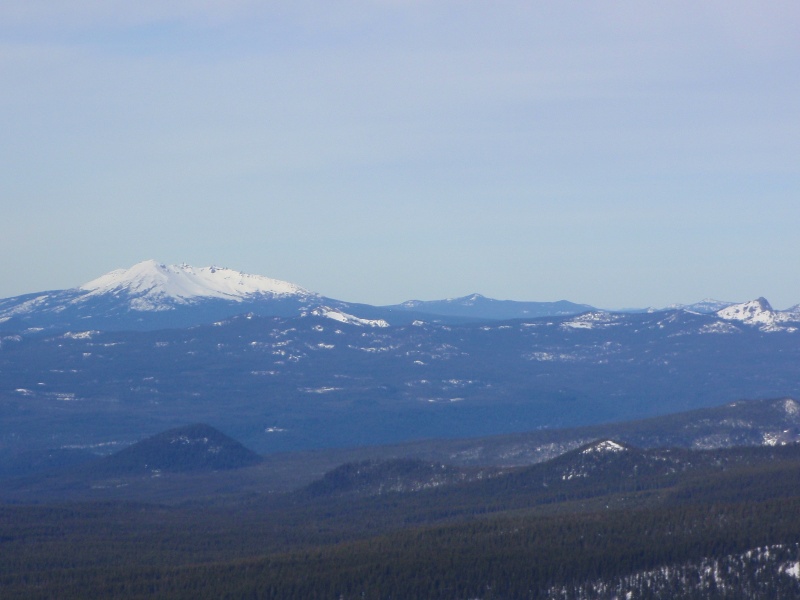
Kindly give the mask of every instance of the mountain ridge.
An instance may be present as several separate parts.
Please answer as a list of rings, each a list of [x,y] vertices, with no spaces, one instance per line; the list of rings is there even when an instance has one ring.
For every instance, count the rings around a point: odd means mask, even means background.
[[[495,320],[504,320],[520,318],[531,318],[551,316],[563,316],[598,310],[594,307],[586,304],[579,304],[564,300],[549,302],[498,300],[475,293],[462,297],[431,301],[411,300],[399,304],[386,306],[398,310],[409,310],[446,316],[454,316],[480,318]]]
[[[116,269],[75,288],[37,292],[0,300],[0,331],[55,331],[80,330],[132,331],[182,328],[211,323],[244,314],[272,317],[293,317],[316,312],[336,320],[373,326],[382,321],[396,325],[410,323],[417,319],[454,323],[470,321],[470,317],[452,317],[423,314],[416,311],[348,302],[326,297],[289,282],[215,266],[195,268],[189,265],[166,265],[153,260],[146,260],[126,269]]]
[[[571,316],[586,313],[613,313],[666,312],[677,310],[702,314],[715,314],[724,320],[756,326],[765,331],[778,331],[800,321],[800,305],[776,312],[763,298],[739,304],[708,299],[690,305],[674,305],[661,309],[601,310],[590,305],[561,300],[553,302],[498,300],[475,293],[463,297],[429,301],[411,300],[399,304],[379,306],[340,301],[306,289],[293,283],[214,266],[196,268],[186,264],[168,265],[147,259],[126,269],[116,269],[75,288],[37,292],[0,300],[0,331],[62,330],[151,330],[188,327],[213,322],[240,314],[250,313],[261,316],[293,317],[315,311],[327,312],[330,318],[354,322],[367,321],[398,325],[411,324],[414,320],[455,324],[472,322]]]

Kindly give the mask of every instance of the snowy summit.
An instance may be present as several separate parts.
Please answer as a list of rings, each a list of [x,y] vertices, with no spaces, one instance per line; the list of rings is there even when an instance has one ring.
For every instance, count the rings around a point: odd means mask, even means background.
[[[717,315],[723,319],[741,321],[745,323],[765,325],[774,323],[775,319],[774,311],[769,303],[764,297],[754,300],[739,304],[735,304],[717,311]]]
[[[182,304],[198,299],[214,298],[241,302],[255,296],[295,296],[306,297],[315,295],[294,284],[262,276],[251,275],[225,268],[219,268],[214,266],[197,268],[187,265],[165,265],[149,259],[126,269],[117,269],[81,286],[81,290],[89,292],[89,296],[124,293],[134,297],[130,306],[136,310],[159,310],[166,302]]]

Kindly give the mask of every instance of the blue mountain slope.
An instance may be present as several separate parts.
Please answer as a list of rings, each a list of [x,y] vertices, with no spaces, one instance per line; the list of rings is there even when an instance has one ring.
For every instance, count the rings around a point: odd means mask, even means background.
[[[473,294],[468,296],[452,299],[429,301],[412,300],[401,304],[387,307],[395,310],[412,311],[446,316],[463,317],[486,320],[503,320],[552,316],[573,315],[597,309],[585,304],[578,304],[564,300],[553,302],[524,302],[508,300],[499,300],[488,298],[479,294]]]

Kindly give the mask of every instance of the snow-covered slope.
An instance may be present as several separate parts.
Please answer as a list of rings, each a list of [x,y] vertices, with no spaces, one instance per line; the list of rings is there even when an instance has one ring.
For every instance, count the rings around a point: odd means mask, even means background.
[[[45,292],[0,300],[0,326],[7,330],[44,329],[116,330],[127,329],[153,329],[183,327],[212,322],[239,314],[250,312],[264,316],[295,316],[323,304],[337,308],[345,308],[344,303],[328,299],[288,282],[217,267],[196,268],[188,265],[165,265],[149,259],[126,269],[116,269],[77,288]]]
[[[606,440],[601,440],[594,443],[582,450],[582,454],[603,453],[615,453],[627,451],[627,447],[613,440],[608,439]]]
[[[360,326],[375,327],[385,328],[390,326],[388,322],[382,319],[365,319],[325,306],[321,306],[307,313],[304,313],[300,316],[307,316],[309,315],[331,319],[338,322],[343,323]]]
[[[184,304],[201,299],[215,298],[239,302],[258,296],[281,296],[310,297],[317,295],[291,283],[256,275],[251,275],[225,268],[211,267],[194,268],[188,265],[163,265],[151,259],[137,264],[128,269],[117,269],[83,285],[78,288],[89,293],[75,300],[79,302],[93,297],[111,294],[115,295],[126,294],[130,297],[130,307],[134,310],[148,311],[169,310],[176,304]]]
[[[735,304],[717,311],[717,315],[724,319],[740,321],[750,324],[768,324],[774,322],[775,313],[766,298],[761,297],[757,299],[739,304]]]
[[[787,311],[776,311],[764,297],[746,302],[729,306],[716,312],[719,318],[729,321],[738,321],[751,326],[757,326],[763,331],[795,330],[796,328],[787,324],[800,322],[800,314],[791,309]]]

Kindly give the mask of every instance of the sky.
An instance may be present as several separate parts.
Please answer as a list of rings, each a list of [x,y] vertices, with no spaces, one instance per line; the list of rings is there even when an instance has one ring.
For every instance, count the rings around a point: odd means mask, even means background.
[[[495,298],[536,301],[570,300],[607,308],[662,306],[711,298],[740,302],[764,295],[778,309],[800,303],[800,4],[795,1],[599,1],[345,0],[337,1],[193,0],[29,0],[0,2],[0,297],[77,286],[111,270],[152,258],[167,264],[217,265],[292,282],[334,299],[375,304],[456,297],[476,292]]]

